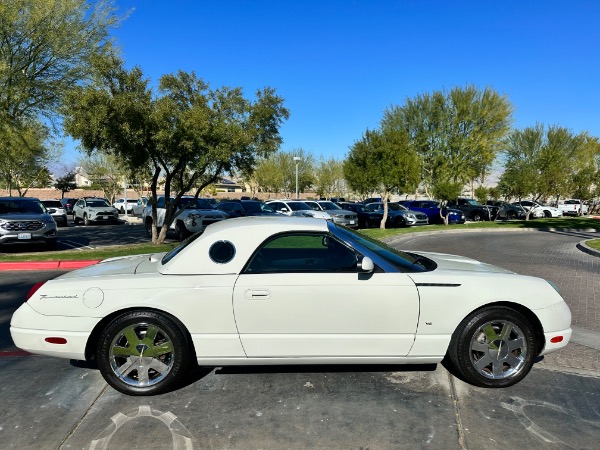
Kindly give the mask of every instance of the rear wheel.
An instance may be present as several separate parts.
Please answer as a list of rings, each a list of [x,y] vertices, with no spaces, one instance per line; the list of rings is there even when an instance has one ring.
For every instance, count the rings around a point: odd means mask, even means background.
[[[102,332],[97,347],[96,356],[99,368],[107,383],[120,392],[130,395],[152,395],[166,392],[178,386],[186,375],[192,356],[191,347],[182,329],[171,319],[162,314],[152,311],[131,311],[115,318]]]
[[[510,220],[514,220],[516,218],[516,214],[515,211],[508,211],[506,215],[507,219]]]
[[[508,307],[487,307],[470,315],[462,321],[453,335],[448,352],[449,359],[456,370],[463,376],[465,380],[477,386],[498,388],[511,386],[522,380],[532,368],[537,346],[532,326],[522,314]]]
[[[152,236],[152,229],[153,223],[151,218],[147,218],[145,222],[145,228],[147,236],[151,238]]]
[[[481,212],[474,212],[472,216],[472,220],[476,222],[482,221],[482,216]]]
[[[552,216],[551,212],[547,210],[544,210],[544,217],[547,218],[551,218]]]

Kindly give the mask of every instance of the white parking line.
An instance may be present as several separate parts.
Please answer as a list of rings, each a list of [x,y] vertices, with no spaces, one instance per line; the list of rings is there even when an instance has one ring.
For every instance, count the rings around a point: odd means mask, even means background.
[[[61,240],[58,242],[65,245],[78,250],[83,250],[84,248],[89,249],[94,249],[94,247],[92,247],[80,244],[72,241],[65,240]]]

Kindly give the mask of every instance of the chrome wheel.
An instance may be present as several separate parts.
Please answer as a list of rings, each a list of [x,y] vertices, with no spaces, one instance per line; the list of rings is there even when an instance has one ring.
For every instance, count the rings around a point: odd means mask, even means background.
[[[486,323],[475,332],[470,344],[471,354],[471,362],[478,373],[490,379],[503,379],[512,376],[520,371],[524,365],[527,353],[527,345],[524,333],[518,326],[511,322],[499,320]]]
[[[116,335],[110,346],[109,355],[111,368],[117,377],[130,386],[141,387],[153,386],[163,380],[172,369],[175,349],[172,340],[165,331],[155,325],[144,323],[129,325]]]
[[[542,347],[543,342],[538,341],[538,333],[529,319],[518,311],[506,306],[488,306],[472,313],[461,322],[453,334],[448,351],[448,357],[457,375],[473,385],[483,387],[502,388],[516,384],[526,376],[533,366],[534,358]]]
[[[174,318],[155,311],[129,311],[113,319],[102,332],[97,343],[96,358],[100,370],[105,380],[116,390],[129,395],[153,395],[166,392],[180,385],[185,377],[190,364],[195,358],[192,346],[182,324]]]

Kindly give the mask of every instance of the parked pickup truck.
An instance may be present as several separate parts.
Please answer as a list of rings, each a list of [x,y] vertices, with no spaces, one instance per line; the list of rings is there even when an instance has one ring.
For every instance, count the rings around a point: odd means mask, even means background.
[[[567,199],[563,204],[559,204],[558,208],[563,211],[563,215],[570,215],[579,216],[583,215],[588,214],[588,207],[582,200],[578,199]]]
[[[181,210],[172,223],[169,229],[176,232],[179,240],[183,240],[188,236],[194,233],[203,231],[208,225],[229,218],[225,212],[214,209],[209,201],[205,199],[183,196],[176,208]],[[142,220],[149,238],[152,232],[152,206],[148,204],[142,214]],[[166,210],[164,197],[158,197],[157,204],[157,226],[161,227],[163,224]]]

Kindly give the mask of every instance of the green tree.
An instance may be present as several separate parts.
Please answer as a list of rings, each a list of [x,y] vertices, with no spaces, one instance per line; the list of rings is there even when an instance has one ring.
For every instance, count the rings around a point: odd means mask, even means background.
[[[483,186],[478,186],[474,191],[475,199],[480,202],[480,203],[485,204],[488,198],[489,194],[489,190],[487,187]]]
[[[391,193],[413,192],[419,183],[421,170],[419,157],[410,145],[409,136],[403,129],[389,129],[385,131],[375,130],[366,130],[361,139],[353,144],[343,166],[344,175],[351,188],[359,192],[370,191],[377,191],[381,192],[384,205],[384,212],[380,227],[385,228],[388,212],[387,203]]]
[[[10,184],[16,182],[16,188],[25,191],[30,183],[37,183],[44,172],[44,162],[50,154],[40,145],[46,138],[35,137],[36,145],[32,145],[32,134],[41,133],[48,135],[53,128],[44,126],[48,121],[55,122],[65,94],[76,85],[87,82],[91,73],[94,59],[105,57],[113,51],[108,31],[119,22],[111,2],[99,0],[92,7],[84,0],[11,0],[0,2],[0,134],[3,167],[13,167]],[[53,158],[58,159],[58,154],[52,153]],[[18,168],[19,173],[14,172],[14,168]]]
[[[557,126],[551,126],[547,128],[540,123],[534,126],[515,130],[508,137],[504,151],[505,161],[505,172],[501,175],[498,187],[506,197],[516,197],[520,199],[527,196],[532,195],[535,200],[556,196],[557,201],[562,196],[570,194],[576,190],[575,185],[578,183],[589,188],[593,182],[594,162],[593,150],[595,141],[585,134],[575,134],[566,128]]]
[[[335,195],[338,197],[343,196],[345,191],[345,184],[343,168],[343,162],[332,157],[328,158],[321,156],[315,168],[315,181],[314,186],[317,194],[321,197],[329,198]]]
[[[77,188],[75,181],[75,172],[70,172],[62,177],[56,179],[54,186],[57,190],[61,191],[61,198],[64,198],[64,194],[73,190]]]
[[[111,203],[114,203],[117,195],[123,190],[127,172],[123,165],[115,155],[98,151],[86,156],[80,160],[79,164],[87,175],[94,185],[99,186],[103,191],[106,198],[110,199]]]
[[[66,92],[89,78],[93,60],[111,53],[112,47],[109,37],[109,30],[119,22],[111,2],[101,0],[93,2],[94,7],[84,0],[12,0],[0,2],[0,114],[2,120],[18,124],[23,117],[36,118],[40,115],[51,118],[56,115]]]
[[[29,188],[40,185],[47,185],[49,173],[47,167],[50,162],[58,158],[61,149],[60,144],[50,139],[47,127],[35,120],[22,120],[18,130],[0,123],[0,176],[4,180],[10,196],[13,189],[17,190],[20,196],[25,196]]]
[[[277,194],[281,192],[288,197],[295,196],[296,188],[296,164],[295,157],[299,157],[298,166],[298,191],[303,192],[313,184],[314,180],[314,170],[315,164],[313,155],[305,151],[301,147],[284,152],[277,152],[260,161],[255,170],[254,176],[259,186],[264,190]]]
[[[152,242],[159,243],[164,241],[168,228],[178,213],[176,206],[182,195],[194,189],[196,197],[207,186],[215,182],[226,173],[250,171],[259,157],[264,157],[277,150],[281,142],[278,126],[290,115],[283,105],[283,100],[270,87],[257,91],[255,102],[246,99],[241,88],[210,89],[208,84],[191,73],[181,72],[160,77],[158,95],[154,96],[140,69],[125,70],[120,60],[112,59],[109,64],[99,66],[101,76],[94,86],[76,89],[68,98],[65,123],[66,130],[74,137],[81,140],[84,148],[89,152],[100,150],[116,156],[133,170],[150,165],[153,170],[151,185],[152,198],[156,200],[159,177],[163,177],[166,202],[165,220],[160,232],[152,226]],[[152,201],[152,220],[156,223],[156,204]]]
[[[448,91],[435,91],[430,94],[422,94],[406,100],[403,106],[392,106],[385,111],[381,124],[383,130],[400,129],[408,132],[411,144],[422,159],[421,181],[426,191],[430,192],[435,183],[452,184],[464,184],[478,180],[483,181],[501,147],[502,141],[510,128],[512,107],[508,99],[490,88],[479,89],[471,85],[464,88],[456,87]]]

